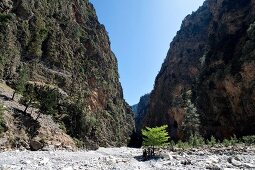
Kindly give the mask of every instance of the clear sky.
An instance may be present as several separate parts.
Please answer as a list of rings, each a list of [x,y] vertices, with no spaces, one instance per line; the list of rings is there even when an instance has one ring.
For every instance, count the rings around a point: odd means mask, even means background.
[[[127,102],[131,105],[138,103],[140,97],[153,89],[155,78],[160,69],[169,48],[170,43],[178,30],[180,29],[181,23],[185,16],[198,9],[202,4],[204,0],[90,0],[93,4],[96,10],[100,23],[104,24],[109,35],[112,49],[118,60],[118,64],[120,79],[124,92],[124,96]]]

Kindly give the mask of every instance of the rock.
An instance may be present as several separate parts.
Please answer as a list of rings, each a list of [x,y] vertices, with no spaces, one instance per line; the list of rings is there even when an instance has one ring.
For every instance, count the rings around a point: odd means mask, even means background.
[[[255,120],[255,88],[254,84],[255,78],[255,69],[254,56],[255,42],[254,37],[255,23],[254,25],[255,12],[248,11],[255,11],[255,3],[251,0],[207,0],[197,11],[186,17],[183,21],[181,28],[171,43],[169,51],[155,80],[154,88],[150,95],[150,100],[149,105],[142,122],[142,127],[160,124],[168,124],[171,136],[181,137],[178,127],[183,126],[185,115],[188,114],[183,105],[188,103],[184,97],[182,97],[185,93],[190,91],[192,95],[189,106],[197,110],[201,119],[200,121],[203,126],[203,135],[208,136],[212,135],[221,138],[233,136],[234,134],[243,135],[255,132],[255,127],[252,120]],[[194,94],[196,99],[193,102]]]
[[[228,160],[228,162],[235,166],[239,167],[243,165],[242,164],[239,160],[238,161],[236,157],[232,158],[234,157],[229,157]]]
[[[255,170],[255,164],[248,163],[244,163],[243,166],[247,168],[254,168]]]
[[[20,163],[25,164],[31,164],[33,162],[30,160],[21,160]]]
[[[172,155],[169,153],[168,152],[168,156],[170,160],[173,160],[174,159]]]
[[[43,148],[43,144],[40,142],[35,140],[31,140],[30,143],[30,149],[34,151],[37,151]]]
[[[205,162],[209,164],[218,163],[219,162],[219,158],[216,156],[209,156],[206,160]]]
[[[208,165],[207,164],[206,169],[215,170],[222,170],[222,169],[219,165],[213,164],[212,165]]]
[[[191,160],[187,159],[186,159],[182,161],[181,160],[181,164],[186,165],[190,165],[191,164]]]
[[[0,170],[16,170],[23,169],[21,167],[14,165],[4,165],[6,164],[0,166]]]
[[[55,150],[55,146],[53,145],[47,145],[43,147],[42,150],[45,151],[54,151]]]
[[[38,163],[41,165],[45,165],[49,163],[50,161],[50,159],[45,157]]]
[[[64,148],[70,151],[74,151],[73,150],[72,146],[68,145],[69,146],[63,146]]]

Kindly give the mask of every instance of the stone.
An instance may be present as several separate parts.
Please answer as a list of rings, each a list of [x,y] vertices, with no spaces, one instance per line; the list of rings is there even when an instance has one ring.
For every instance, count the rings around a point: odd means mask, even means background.
[[[215,170],[222,170],[222,169],[219,165],[213,164],[212,165],[208,165],[207,164],[206,169]]]
[[[210,164],[214,163],[218,163],[219,162],[219,158],[216,156],[210,156],[206,159],[206,163]]]
[[[247,163],[243,163],[243,166],[250,169],[253,168],[255,168],[255,164]]]
[[[238,160],[233,157],[229,157],[228,160],[228,162],[235,166],[239,167],[242,166],[242,163]]]
[[[37,151],[43,148],[43,144],[40,142],[35,140],[31,140],[30,143],[30,149],[34,151]]]
[[[45,165],[49,163],[50,161],[50,159],[46,157],[45,157],[38,163],[41,165]]]

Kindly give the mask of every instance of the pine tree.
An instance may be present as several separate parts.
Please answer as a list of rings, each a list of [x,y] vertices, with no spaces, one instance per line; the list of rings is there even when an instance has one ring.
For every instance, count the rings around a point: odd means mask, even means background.
[[[147,127],[144,129],[142,129],[143,141],[143,145],[147,147],[148,147],[148,149],[147,153],[151,156],[155,155],[155,147],[159,147],[164,146],[169,144],[169,138],[170,138],[167,131],[168,126],[167,125],[163,125],[163,126],[151,128]]]
[[[192,91],[190,90],[183,94],[184,105],[185,111],[184,120],[182,126],[182,130],[184,134],[184,138],[187,140],[189,140],[190,137],[199,136],[200,124],[200,117],[195,106],[192,102],[191,99],[192,95]]]
[[[38,100],[38,96],[35,91],[34,89],[34,85],[30,84],[28,84],[25,86],[25,90],[23,91],[23,95],[19,102],[25,106],[25,110],[22,112],[27,113],[27,109],[30,107],[38,107],[39,105]]]
[[[24,68],[21,69],[19,75],[19,76],[15,84],[15,90],[12,97],[12,99],[13,101],[16,93],[21,94],[25,91],[25,86],[28,80],[28,69],[24,67]]]
[[[59,100],[60,97],[58,92],[57,89],[48,87],[40,87],[39,90],[39,97],[38,97],[40,105],[39,108],[40,111],[44,113],[49,115],[53,115],[57,113],[58,108]]]

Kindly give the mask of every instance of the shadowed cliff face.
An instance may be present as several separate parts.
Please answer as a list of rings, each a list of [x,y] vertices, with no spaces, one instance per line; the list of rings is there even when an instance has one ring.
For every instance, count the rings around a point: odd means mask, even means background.
[[[255,12],[255,3],[250,0],[208,0],[198,10],[185,18],[179,31],[170,46],[170,49],[159,73],[156,78],[154,90],[152,91],[149,109],[143,122],[143,126],[153,126],[163,124],[168,124],[171,136],[177,138],[181,137],[180,129],[183,121],[185,112],[182,95],[189,90],[192,90],[192,100],[201,118],[201,131],[204,136],[214,135],[219,138],[228,137],[233,134],[240,135],[254,134],[255,130],[254,127],[255,114],[254,85],[255,81],[254,34],[255,28],[254,24]]]
[[[75,0],[56,0],[52,1],[44,0],[5,0],[0,2],[0,57],[1,61],[0,74],[1,78],[10,83],[17,78],[19,69],[25,66],[29,68],[29,80],[33,82],[40,82],[44,84],[56,86],[68,94],[68,98],[69,102],[74,103],[78,101],[85,115],[77,114],[78,119],[86,119],[79,127],[83,133],[74,136],[86,141],[102,145],[119,145],[124,144],[133,128],[132,114],[130,109],[123,99],[123,95],[117,70],[117,60],[110,48],[110,44],[108,36],[104,26],[99,23],[93,6],[86,0],[81,1]],[[85,122],[91,125],[89,131],[86,126]],[[69,121],[70,128],[72,129],[72,121]],[[65,116],[58,113],[60,118]],[[74,118],[69,116],[66,120]]]

